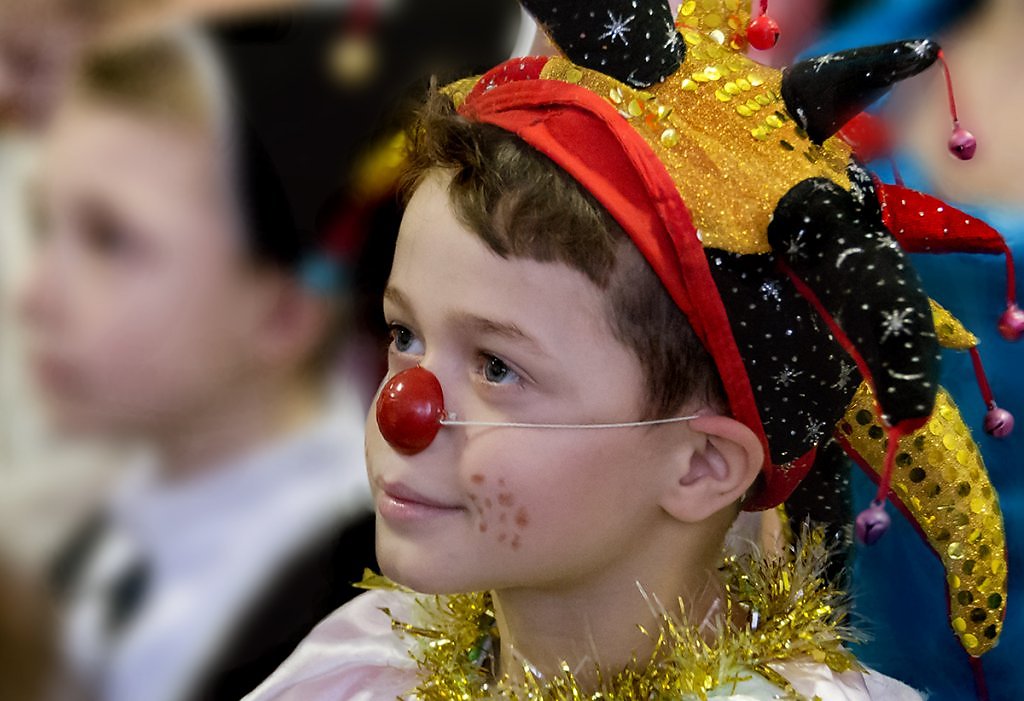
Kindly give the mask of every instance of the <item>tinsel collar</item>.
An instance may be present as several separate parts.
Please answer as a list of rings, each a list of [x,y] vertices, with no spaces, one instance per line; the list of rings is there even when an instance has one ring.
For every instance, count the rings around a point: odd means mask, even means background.
[[[643,631],[655,640],[654,652],[645,662],[637,660],[612,676],[598,669],[599,691],[584,691],[566,664],[557,676],[542,678],[529,664],[523,664],[523,681],[494,677],[491,652],[498,649],[498,635],[490,592],[416,597],[415,621],[399,620],[386,609],[396,630],[417,642],[412,652],[420,671],[421,682],[414,694],[423,701],[447,701],[503,698],[518,701],[628,701],[693,698],[705,701],[711,692],[727,690],[759,675],[785,691],[790,699],[802,699],[772,666],[786,661],[815,661],[839,673],[861,667],[843,644],[856,639],[846,624],[845,595],[829,586],[823,574],[828,552],[819,535],[805,535],[787,556],[752,555],[728,557],[720,571],[730,602],[714,623],[714,643],[683,615],[681,601],[678,613],[662,610],[657,630]],[[402,589],[383,577],[368,574],[361,586],[370,589]],[[737,605],[748,615],[742,627],[731,622]]]

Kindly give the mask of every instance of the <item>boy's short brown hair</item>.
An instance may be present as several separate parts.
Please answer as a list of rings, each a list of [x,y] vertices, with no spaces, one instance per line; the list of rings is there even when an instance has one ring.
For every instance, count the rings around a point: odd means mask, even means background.
[[[613,335],[634,352],[646,378],[646,418],[665,418],[678,411],[689,399],[698,398],[717,407],[726,407],[723,388],[712,360],[681,311],[629,237],[596,199],[556,164],[512,134],[491,125],[472,123],[458,115],[450,98],[437,90],[431,93],[411,132],[412,153],[403,191],[409,195],[428,174],[439,169],[452,174],[449,195],[456,216],[498,256],[562,263],[585,274],[605,294],[608,319]]]

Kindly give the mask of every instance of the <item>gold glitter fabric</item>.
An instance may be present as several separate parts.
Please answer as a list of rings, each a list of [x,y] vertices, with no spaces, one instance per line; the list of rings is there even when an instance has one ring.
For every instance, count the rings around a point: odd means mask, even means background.
[[[939,343],[943,347],[956,350],[969,350],[977,346],[979,342],[976,336],[965,328],[950,312],[933,300],[930,300],[935,328]]]
[[[474,75],[456,81],[445,86],[442,91],[451,98],[456,108],[461,107],[467,96],[473,89],[479,81],[481,77],[480,75]]]
[[[861,668],[844,644],[855,639],[852,631],[844,625],[846,609],[843,594],[830,587],[822,574],[829,554],[820,532],[806,532],[785,556],[754,555],[728,558],[722,571],[730,603],[717,623],[714,643],[687,621],[684,611],[662,611],[657,630],[645,631],[655,643],[651,657],[644,662],[636,661],[620,672],[610,675],[598,670],[598,690],[585,691],[564,664],[561,674],[543,680],[530,666],[524,663],[522,682],[493,678],[492,653],[500,644],[489,593],[477,593],[417,598],[418,621],[391,620],[396,631],[419,640],[414,652],[422,678],[415,696],[424,701],[445,701],[501,698],[516,701],[646,701],[650,699],[708,699],[715,690],[728,689],[758,673],[785,691],[779,698],[802,699],[770,665],[793,660],[812,660],[838,672]],[[371,574],[363,583],[364,588],[399,588],[385,579]],[[738,605],[746,613],[747,623],[741,627],[729,623]]]
[[[990,481],[979,452],[956,406],[946,391],[940,390],[935,410],[927,425],[901,439],[896,457],[892,482],[892,494],[919,526],[927,541],[941,559],[947,575],[951,625],[965,650],[972,656],[980,656],[996,644],[1005,614],[1007,561],[1004,527],[997,495]],[[858,390],[840,427],[840,436],[876,473],[882,464],[887,444],[882,423],[875,411],[875,400],[865,383]]]
[[[737,51],[743,48],[747,15],[734,0],[712,0],[704,2],[686,2],[681,6],[676,24],[687,45],[686,59],[673,76],[648,90],[638,90],[601,72],[576,65],[565,58],[554,57],[544,66],[540,77],[580,85],[609,101],[646,141],[669,172],[692,217],[704,246],[742,254],[771,252],[765,231],[779,199],[801,180],[824,176],[848,190],[851,184],[846,171],[851,149],[838,139],[828,139],[821,147],[813,143],[788,115],[780,94],[781,72],[750,60]],[[454,82],[445,89],[459,107],[480,78],[475,77]]]
[[[737,52],[747,47],[746,28],[750,18],[750,3],[737,0],[687,0],[680,5],[676,23],[681,32],[688,30],[701,32],[708,35],[720,44],[727,44]]]
[[[610,101],[645,140],[666,167],[692,217],[704,246],[742,254],[771,252],[766,233],[771,216],[781,197],[800,181],[816,177],[827,178],[848,190],[851,185],[846,171],[850,155],[849,147],[834,138],[819,146],[811,142],[788,115],[780,95],[781,72],[756,63],[719,42],[715,35],[680,27],[687,46],[686,60],[675,74],[649,90],[636,90],[601,72],[583,68],[561,58],[553,58],[544,67],[540,78],[559,80],[584,87]]]
[[[407,166],[406,156],[408,152],[407,138],[404,132],[398,132],[372,148],[357,161],[353,169],[352,182],[353,198],[364,201],[378,201],[394,190],[396,184]]]

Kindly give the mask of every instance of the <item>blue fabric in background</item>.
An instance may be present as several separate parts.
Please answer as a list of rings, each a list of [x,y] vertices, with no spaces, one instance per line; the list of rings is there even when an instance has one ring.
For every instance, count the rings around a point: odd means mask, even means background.
[[[1010,573],[1006,621],[999,645],[981,658],[991,700],[1017,698],[1020,675],[1019,651],[1024,649],[1024,575],[1018,568],[1024,560],[1024,343],[1009,343],[999,335],[995,325],[1005,306],[1006,278],[1003,256],[948,254],[913,256],[927,291],[979,337],[982,357],[997,402],[1016,416],[1017,428],[1007,440],[992,439],[981,430],[985,410],[968,353],[945,351],[943,357],[942,384],[950,391],[978,443],[1001,502],[1006,528]],[[890,506],[894,515],[892,529],[873,547],[858,546],[854,568],[854,615],[873,639],[855,648],[861,661],[926,693],[929,701],[968,701],[976,698],[974,677],[966,655],[949,627],[945,575],[939,560],[923,542],[914,528]],[[870,2],[802,54],[812,56],[863,45],[935,35],[981,3],[953,0],[885,0]],[[1015,208],[950,202],[995,227],[1004,235],[1019,265],[1024,265],[1024,202]],[[932,191],[927,176],[909,156],[896,159],[907,186],[925,192]],[[856,510],[869,503],[877,487],[856,468],[853,483]],[[891,173],[884,163],[872,164],[884,179]],[[982,143],[979,148],[999,148],[998,144]]]
[[[815,56],[840,50],[907,39],[931,37],[978,5],[977,0],[869,0],[835,26],[828,28],[823,36],[800,56]]]

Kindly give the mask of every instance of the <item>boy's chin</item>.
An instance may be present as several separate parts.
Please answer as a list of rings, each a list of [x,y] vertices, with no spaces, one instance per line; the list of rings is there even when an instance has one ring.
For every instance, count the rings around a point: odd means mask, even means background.
[[[431,572],[429,567],[416,567],[405,564],[399,564],[393,561],[385,555],[378,553],[378,562],[382,575],[397,584],[423,594],[445,594],[450,593],[438,576],[436,572]]]
[[[390,580],[395,583],[419,593],[437,595],[453,593],[432,577],[406,571],[401,568],[387,566],[384,562],[380,562],[381,573]]]
[[[397,584],[422,594],[439,595],[466,593],[487,588],[480,583],[461,576],[450,567],[446,567],[438,561],[431,561],[426,554],[413,561],[391,557],[386,552],[382,552],[378,543],[378,561],[381,574]]]
[[[95,404],[84,404],[80,402],[46,398],[43,403],[46,418],[54,433],[71,438],[81,438],[118,439],[137,436],[145,432],[137,415],[125,416],[115,412],[106,411]]]

